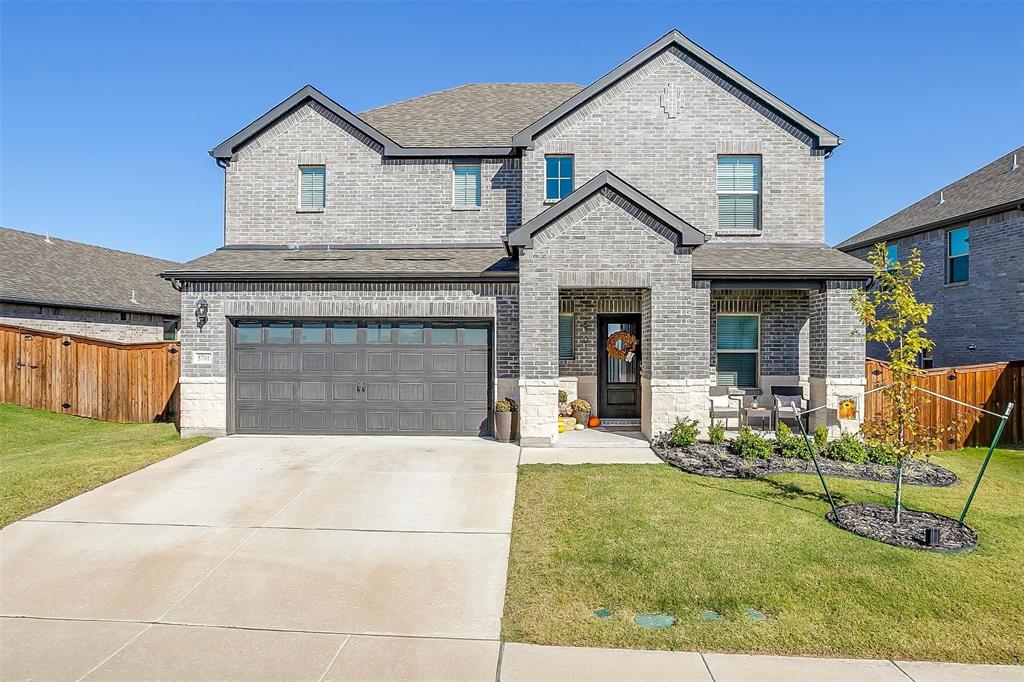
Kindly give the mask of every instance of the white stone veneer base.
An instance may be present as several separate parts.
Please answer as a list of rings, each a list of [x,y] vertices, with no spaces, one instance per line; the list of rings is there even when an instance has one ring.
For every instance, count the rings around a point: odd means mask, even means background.
[[[519,383],[520,407],[520,444],[525,447],[544,447],[553,445],[558,437],[558,423],[557,404],[559,385],[559,379],[521,379]]]
[[[180,377],[180,431],[183,438],[199,435],[224,436],[226,432],[227,403],[226,398],[227,381],[225,377]]]
[[[828,429],[830,438],[838,437],[843,431],[855,433],[860,430],[863,414],[863,396],[866,378],[832,378],[810,377],[810,408],[825,406],[809,415],[809,426],[812,431],[823,424]],[[856,419],[838,419],[838,407],[840,400],[848,397],[855,397],[857,404]]]

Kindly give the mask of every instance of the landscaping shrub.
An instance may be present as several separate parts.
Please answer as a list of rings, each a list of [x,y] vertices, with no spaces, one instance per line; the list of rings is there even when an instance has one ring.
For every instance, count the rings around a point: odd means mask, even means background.
[[[708,434],[709,442],[714,445],[718,445],[723,442],[725,434],[725,426],[720,422],[715,422],[708,428]]]
[[[670,433],[669,440],[672,445],[682,447],[691,446],[696,443],[699,432],[699,427],[696,419],[677,419],[675,424]]]
[[[897,451],[894,447],[883,444],[875,444],[867,443],[866,448],[867,461],[883,465],[896,466],[898,462],[898,455]]]
[[[828,441],[828,431],[827,427],[823,425],[820,425],[813,430],[813,441],[818,453],[823,453],[827,447]]]
[[[826,454],[830,459],[858,464],[864,463],[867,459],[867,452],[863,443],[854,435],[847,433],[843,433],[840,438],[828,443],[826,450]]]
[[[809,459],[810,457],[805,444],[803,438],[794,434],[791,429],[784,422],[780,421],[777,426],[775,434],[775,448],[777,453],[783,457],[792,458]]]
[[[741,428],[739,436],[730,442],[728,448],[730,453],[744,458],[749,460],[760,459],[770,459],[773,452],[773,445],[770,440],[753,432],[750,428],[745,426]]]

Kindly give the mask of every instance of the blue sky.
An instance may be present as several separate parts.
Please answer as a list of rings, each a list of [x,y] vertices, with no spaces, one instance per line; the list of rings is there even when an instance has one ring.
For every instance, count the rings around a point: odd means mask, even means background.
[[[0,224],[177,260],[194,258],[222,245],[222,173],[206,151],[309,81],[354,112],[466,82],[539,81],[590,83],[672,28],[677,28],[741,72],[847,139],[827,163],[827,240],[833,244],[1019,145],[1024,139],[1024,3],[839,3],[473,3],[1,2]]]

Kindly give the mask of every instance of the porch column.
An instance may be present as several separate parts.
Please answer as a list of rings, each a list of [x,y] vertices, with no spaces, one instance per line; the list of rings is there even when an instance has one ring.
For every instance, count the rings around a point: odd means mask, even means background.
[[[645,436],[652,438],[669,430],[678,418],[694,418],[706,429],[709,420],[708,399],[710,383],[709,350],[710,328],[710,283],[704,279],[692,282],[689,258],[679,261],[675,268],[653,275],[650,288],[643,293],[643,334],[645,350],[641,382],[643,395],[641,429]]]
[[[549,269],[538,267],[533,263],[534,252],[531,248],[522,254],[519,285],[520,441],[521,446],[551,446],[558,438],[558,327],[559,293],[557,274]]]
[[[831,436],[838,436],[842,430],[853,432],[859,431],[862,418],[863,404],[862,396],[866,382],[864,375],[865,345],[862,325],[851,303],[852,292],[861,286],[858,282],[828,281],[823,289],[810,293],[810,345],[810,407],[827,406],[811,414],[809,426],[813,429],[822,424],[828,428]],[[841,400],[848,397],[854,399],[857,406],[856,415],[854,419],[840,419],[838,409]]]

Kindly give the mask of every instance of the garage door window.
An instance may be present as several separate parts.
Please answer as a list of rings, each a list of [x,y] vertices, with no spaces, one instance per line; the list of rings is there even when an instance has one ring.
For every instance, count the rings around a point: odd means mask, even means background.
[[[378,343],[391,343],[391,335],[392,325],[384,323],[368,323],[366,326],[366,343],[371,344]]]
[[[240,344],[257,344],[262,342],[262,324],[258,323],[240,323],[237,325],[236,338],[236,342]]]
[[[326,323],[303,323],[301,326],[301,333],[300,337],[301,343],[312,344],[322,344],[326,342]]]
[[[357,342],[357,336],[358,324],[354,323],[334,323],[332,326],[332,342],[336,344],[351,344]]]
[[[267,342],[273,344],[289,344],[293,342],[292,329],[292,323],[271,323],[268,328],[268,333]]]
[[[398,338],[398,344],[422,344],[424,340],[424,325],[421,323],[402,323],[399,325]]]
[[[488,340],[488,331],[486,327],[468,327],[464,329],[463,345],[486,345]]]
[[[452,326],[441,326],[435,325],[431,330],[431,345],[453,345],[457,344],[458,327]]]

